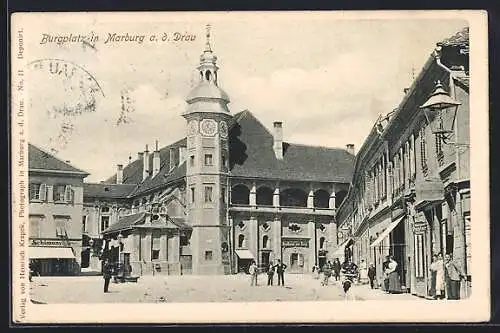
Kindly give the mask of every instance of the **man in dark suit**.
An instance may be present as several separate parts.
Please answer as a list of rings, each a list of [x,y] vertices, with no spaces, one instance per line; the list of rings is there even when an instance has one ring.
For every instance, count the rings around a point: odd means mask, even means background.
[[[105,259],[103,266],[103,270],[104,286],[104,293],[108,293],[109,292],[108,290],[111,277],[112,273],[112,267],[108,259]]]
[[[286,264],[282,263],[280,259],[277,260],[277,265],[275,265],[277,274],[278,276],[278,286],[282,285],[283,287],[284,285],[284,271],[286,270],[287,266]]]

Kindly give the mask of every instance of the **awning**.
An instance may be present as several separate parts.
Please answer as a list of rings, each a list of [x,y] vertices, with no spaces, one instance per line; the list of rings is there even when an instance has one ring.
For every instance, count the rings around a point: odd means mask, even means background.
[[[332,253],[332,258],[340,258],[338,259],[342,262],[344,260],[345,252],[345,247],[351,242],[353,242],[353,238],[348,238],[348,239],[338,246],[336,250]]]
[[[255,261],[255,258],[251,251],[246,249],[240,249],[235,251],[239,259],[254,259]]]
[[[370,247],[374,247],[378,245],[380,243],[389,235],[391,231],[393,231],[396,226],[406,217],[404,216],[403,216],[391,222],[390,223],[384,231],[379,235],[377,239],[370,244]]]
[[[32,259],[74,259],[75,257],[74,252],[73,254],[72,248],[68,247],[29,247],[29,258]]]

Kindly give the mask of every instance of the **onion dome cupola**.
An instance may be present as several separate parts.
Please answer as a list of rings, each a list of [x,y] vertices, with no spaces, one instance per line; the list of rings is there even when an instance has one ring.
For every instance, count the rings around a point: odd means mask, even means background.
[[[210,25],[207,25],[205,49],[200,57],[200,62],[197,68],[199,73],[199,83],[190,93],[187,97],[186,100],[190,107],[188,108],[188,112],[194,112],[195,110],[189,110],[192,108],[197,101],[206,102],[205,105],[214,103],[222,106],[224,110],[219,110],[222,111],[229,112],[227,105],[230,101],[229,97],[226,92],[219,87],[218,82],[218,72],[219,68],[217,65],[217,57],[212,50],[210,43]],[[205,111],[212,112],[216,110],[207,110]],[[201,110],[196,110],[197,111],[203,111]]]

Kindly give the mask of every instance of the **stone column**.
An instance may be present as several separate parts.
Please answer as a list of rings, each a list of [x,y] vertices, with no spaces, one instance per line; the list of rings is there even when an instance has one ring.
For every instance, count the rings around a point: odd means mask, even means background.
[[[313,265],[317,263],[316,258],[317,260],[317,245],[316,232],[315,221],[312,219],[308,221],[307,229],[308,227],[308,236],[310,237],[309,246],[308,266],[306,267],[305,268],[305,272],[310,272],[312,268]]]
[[[163,230],[160,236],[160,251],[159,260],[162,261],[168,261],[168,235],[166,230]]]
[[[330,193],[329,204],[329,208],[331,209],[335,209],[336,203],[336,194],[335,190],[332,190],[331,195]]]
[[[259,253],[258,251],[259,247],[258,245],[259,241],[258,236],[258,221],[256,217],[252,216],[251,216],[249,221],[248,224],[249,232],[249,236],[247,242],[247,247],[252,253],[255,257],[257,265],[258,264],[260,263]]]
[[[314,208],[314,192],[312,188],[309,192],[307,200],[307,208]]]
[[[254,206],[256,205],[256,185],[257,184],[253,183],[251,189],[250,188],[249,199],[249,205]]]
[[[142,247],[142,261],[146,263],[143,267],[143,272],[146,274],[152,274],[151,255],[151,248],[152,234],[151,230],[145,230],[145,233],[143,234]]]
[[[274,221],[272,223],[272,244],[273,256],[273,260],[280,259],[281,259],[282,248],[281,239],[282,229],[281,220],[279,217],[275,217]]]
[[[275,207],[279,207],[280,205],[280,190],[278,185],[277,185],[274,192],[273,197],[273,206]]]

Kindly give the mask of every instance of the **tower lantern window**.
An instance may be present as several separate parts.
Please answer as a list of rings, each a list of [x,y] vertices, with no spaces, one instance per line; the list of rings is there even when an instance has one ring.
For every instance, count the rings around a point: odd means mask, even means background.
[[[207,70],[205,74],[206,80],[209,81],[211,80],[211,72]]]

